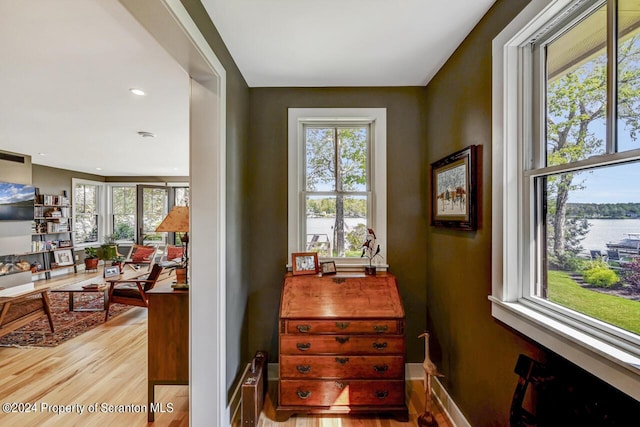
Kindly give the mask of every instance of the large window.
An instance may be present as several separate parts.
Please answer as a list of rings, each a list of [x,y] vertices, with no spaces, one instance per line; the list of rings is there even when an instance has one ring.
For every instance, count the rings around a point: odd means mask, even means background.
[[[111,186],[112,210],[112,226],[114,239],[118,242],[134,242],[135,238],[136,216],[136,187],[132,185],[127,186]]]
[[[640,2],[631,0],[607,1],[534,0],[494,42],[494,186],[493,315],[634,396],[640,397],[640,252],[640,139]]]
[[[386,242],[386,113],[384,109],[289,109],[289,252],[317,251],[320,257],[338,259],[340,265],[350,265],[361,264],[362,247],[368,228],[374,229],[379,242]],[[379,259],[385,263],[386,250]]]
[[[101,186],[100,184],[74,180],[73,194],[74,224],[74,228],[75,234],[74,238],[75,244],[97,243],[99,236],[100,206],[99,202]]]

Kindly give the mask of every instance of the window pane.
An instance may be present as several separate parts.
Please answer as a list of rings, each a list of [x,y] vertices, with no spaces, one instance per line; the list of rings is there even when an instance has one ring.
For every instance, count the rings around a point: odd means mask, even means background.
[[[640,125],[640,62],[640,0],[619,0],[618,4],[619,22],[618,61],[618,115],[617,119],[618,127],[618,151],[623,151],[640,148],[640,144],[637,138],[638,129]]]
[[[359,127],[357,128],[341,128],[337,129],[340,164],[339,174],[341,187],[339,190],[344,191],[367,191],[367,159],[368,131],[368,127]]]
[[[175,196],[174,205],[179,206],[188,206],[189,204],[189,188],[187,187],[178,187],[180,188],[175,188]]]
[[[335,128],[317,128],[307,127],[305,130],[305,158],[306,166],[305,187],[307,191],[332,191],[336,189],[335,146]]]
[[[143,188],[143,228],[144,242],[146,243],[162,241],[164,238],[164,233],[156,233],[155,231],[160,223],[168,213],[167,204],[167,192],[166,188]]]
[[[540,287],[534,294],[550,301],[640,335],[640,305],[637,300],[640,293],[640,194],[637,190],[637,183],[640,178],[640,163],[636,162],[585,171],[559,174],[539,179],[538,183],[542,186],[545,210],[546,258]]]
[[[367,200],[365,196],[307,196],[306,201],[306,250],[319,252],[320,256],[349,257],[361,257],[361,246],[365,239],[367,228]]]
[[[606,4],[578,24],[560,36],[546,47],[547,80],[546,103],[546,163],[550,166],[578,161],[604,152],[606,141],[606,81],[607,75],[606,34]]]
[[[74,239],[75,243],[92,243],[98,241],[98,186],[89,184],[76,184],[74,191],[74,197],[73,199],[75,212],[74,225],[75,234]]]
[[[117,187],[112,187],[113,231],[113,236],[116,241],[133,241],[135,237],[136,209],[136,188],[133,186],[121,186]]]

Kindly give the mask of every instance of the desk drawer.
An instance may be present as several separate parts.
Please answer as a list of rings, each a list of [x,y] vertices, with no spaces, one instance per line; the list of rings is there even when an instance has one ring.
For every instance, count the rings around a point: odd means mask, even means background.
[[[282,355],[279,363],[280,371],[280,378],[315,378],[332,379],[336,378],[353,379],[404,379],[404,357],[400,355],[394,356],[354,356],[350,355],[328,356],[288,356]]]
[[[280,353],[285,355],[298,354],[368,354],[404,354],[404,340],[402,336],[351,336],[347,335],[327,336],[295,335],[281,335],[280,340]]]
[[[283,320],[283,332],[294,334],[401,334],[403,331],[403,321],[395,319],[389,319],[385,320],[337,320],[333,321],[325,320]]]
[[[359,406],[404,405],[405,399],[404,381],[384,381],[348,380],[333,381],[317,380],[280,380],[280,404],[296,406]]]

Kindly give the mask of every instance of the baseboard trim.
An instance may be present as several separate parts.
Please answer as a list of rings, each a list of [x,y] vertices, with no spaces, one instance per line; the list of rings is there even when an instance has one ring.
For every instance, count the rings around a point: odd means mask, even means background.
[[[242,381],[237,381],[237,383],[233,390],[229,403],[226,409],[229,416],[229,425],[240,425],[240,418],[242,403],[241,399]],[[246,375],[250,367],[249,362],[245,367],[240,378],[244,378]],[[236,421],[237,419],[237,423],[233,423]]]

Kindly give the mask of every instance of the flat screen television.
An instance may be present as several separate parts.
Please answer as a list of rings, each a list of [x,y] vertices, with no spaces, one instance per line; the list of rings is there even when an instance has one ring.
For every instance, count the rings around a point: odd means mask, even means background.
[[[0,182],[0,221],[21,221],[34,219],[34,206],[35,190],[34,186],[14,183]]]

